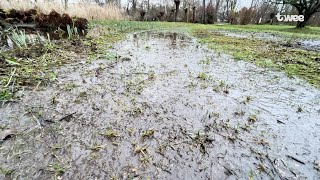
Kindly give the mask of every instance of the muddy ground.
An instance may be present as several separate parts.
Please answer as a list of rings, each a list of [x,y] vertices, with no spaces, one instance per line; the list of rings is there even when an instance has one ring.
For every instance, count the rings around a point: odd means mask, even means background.
[[[32,91],[20,91],[23,96],[21,101],[2,104],[0,111],[1,133],[0,164],[1,170],[0,179],[158,179],[320,179],[320,90],[299,79],[289,78],[283,73],[261,68],[243,61],[234,61],[231,57],[209,50],[188,35],[171,32],[148,31],[129,35],[127,39],[114,45],[112,55],[119,57],[113,61],[101,59],[89,63],[85,59],[57,70],[59,83]]]

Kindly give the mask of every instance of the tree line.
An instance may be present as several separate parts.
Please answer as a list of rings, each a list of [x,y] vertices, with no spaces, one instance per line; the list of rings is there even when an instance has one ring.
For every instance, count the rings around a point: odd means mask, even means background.
[[[173,21],[199,23],[209,24],[217,22],[224,22],[234,24],[243,24],[243,25],[251,23],[259,24],[263,23],[264,24],[268,23],[273,24],[280,23],[276,21],[275,14],[279,13],[289,15],[304,15],[304,22],[297,22],[297,27],[302,28],[308,25],[320,26],[320,0],[251,0],[250,6],[239,8],[239,0],[161,0],[156,4],[150,4],[150,0],[129,0],[126,5],[125,9],[127,14],[132,18],[136,20],[148,20]]]
[[[296,23],[297,28],[302,28],[307,25],[320,26],[320,0],[251,0],[250,7],[239,7],[239,0],[159,0],[158,3],[150,2],[150,0],[127,0],[125,5],[121,4],[121,0],[78,0],[84,3],[96,3],[100,5],[111,4],[118,6],[124,9],[126,13],[131,19],[145,21],[172,21],[209,24],[217,22],[224,22],[234,24],[239,24],[243,25],[251,23],[258,24],[273,24],[280,23],[276,21],[275,14],[279,13],[289,15],[304,15],[304,21]],[[68,0],[61,0],[65,5],[67,9]]]

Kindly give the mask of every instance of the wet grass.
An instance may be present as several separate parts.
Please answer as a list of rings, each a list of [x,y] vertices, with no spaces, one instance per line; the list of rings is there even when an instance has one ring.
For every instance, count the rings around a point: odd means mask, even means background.
[[[319,39],[320,35],[320,27],[309,27],[302,29],[297,29],[293,26],[285,25],[232,25],[228,24],[216,25],[208,25],[184,23],[154,22],[117,21],[107,21],[99,22],[97,21],[92,23],[92,26],[107,26],[110,31],[122,34],[137,31],[156,29],[169,30],[184,32],[191,32],[191,34],[198,38],[201,43],[206,43],[211,48],[221,53],[231,54],[236,60],[245,60],[254,63],[259,66],[281,70],[285,72],[290,76],[297,76],[306,80],[310,83],[316,86],[320,87],[320,72],[319,53],[300,49],[287,47],[271,41],[263,40],[259,40],[251,38],[240,38],[225,36],[218,32],[221,30],[232,32],[244,32],[255,33],[257,32],[270,33],[288,40],[283,44],[288,44],[297,39]],[[204,64],[209,63],[206,59],[200,62]],[[199,78],[203,80],[204,76],[200,74]]]
[[[106,131],[100,134],[102,135],[110,139],[116,138],[121,136],[120,135],[117,131],[114,130],[110,127],[108,127]]]
[[[131,21],[93,21],[92,20],[91,25],[92,28],[97,27],[106,27],[106,28],[109,32],[118,33],[125,33],[141,31],[145,30],[168,29],[176,28],[191,27],[192,25],[193,24],[181,23],[159,22],[151,22]]]
[[[12,93],[8,90],[1,90],[0,93],[0,101],[7,101],[11,99],[12,97]]]
[[[208,25],[185,23],[153,22],[119,21],[92,21],[90,24],[90,30],[86,38],[80,38],[76,36],[65,40],[52,41],[48,39],[44,41],[21,45],[17,48],[10,50],[0,52],[0,90],[0,101],[8,101],[16,99],[15,94],[19,90],[27,88],[34,90],[47,85],[58,80],[60,74],[55,74],[55,69],[62,65],[78,61],[80,57],[84,59],[89,63],[97,59],[105,59],[109,60],[116,59],[117,55],[112,55],[108,53],[108,49],[112,48],[112,44],[125,38],[125,34],[133,32],[148,30],[164,30],[183,32],[191,32],[191,34],[198,38],[200,42],[208,44],[210,48],[215,49],[216,51],[233,55],[235,59],[247,60],[263,67],[270,67],[285,71],[290,76],[298,76],[317,86],[320,86],[319,65],[319,53],[298,49],[284,47],[271,42],[253,39],[239,38],[224,36],[216,31],[223,30],[241,32],[266,32],[288,37],[293,38],[307,39],[320,37],[320,28],[314,27],[306,28],[302,30],[298,30],[291,26],[251,25],[244,26],[223,24],[224,25]],[[205,65],[210,65],[210,59],[205,59],[200,62]],[[204,74],[199,74],[199,79],[205,79]],[[150,74],[149,79],[155,79],[154,74]],[[70,90],[73,88],[66,85],[66,90]],[[18,35],[17,31],[11,33]]]
[[[58,163],[52,163],[54,164],[50,164],[47,169],[48,171],[55,172],[55,173],[60,175],[61,174],[65,173],[66,170],[67,169],[60,164]]]
[[[91,24],[92,27],[103,26],[108,27],[109,31],[125,33],[146,30],[156,30],[181,29],[178,31],[184,30],[188,31],[196,29],[217,30],[223,30],[241,32],[261,32],[272,33],[289,37],[294,37],[306,39],[312,39],[314,38],[319,39],[320,31],[320,27],[307,27],[303,29],[298,29],[291,25],[240,25],[220,24],[206,25],[200,24],[167,22],[149,22],[127,21],[92,21]]]
[[[145,131],[142,133],[142,138],[148,138],[153,137],[153,136],[155,132],[155,130],[153,129],[149,129]]]
[[[271,33],[280,35],[288,37],[293,37],[307,39],[311,39],[315,38],[319,39],[320,32],[320,28],[318,27],[307,27],[302,29],[298,29],[294,26],[286,25],[235,25],[226,24],[222,25],[218,25],[213,28],[212,27],[206,29],[216,29],[232,31],[239,32],[258,32]]]
[[[37,44],[27,47],[22,47],[18,49],[14,49],[4,52],[0,52],[1,75],[0,80],[0,85],[2,92],[6,92],[12,94],[19,89],[23,87],[37,86],[43,83],[46,84],[49,82],[56,80],[56,75],[53,71],[53,67],[61,65],[68,58],[61,53],[61,49],[55,46],[53,48],[51,45],[44,43],[46,44]],[[5,98],[0,98],[3,100]]]
[[[0,101],[9,101],[18,99],[20,98],[15,96],[16,91],[17,92],[24,89],[36,90],[58,80],[59,74],[55,74],[55,69],[59,68],[60,66],[75,62],[84,59],[89,63],[94,60],[101,58],[112,60],[116,59],[116,56],[108,54],[108,49],[112,48],[111,44],[121,39],[121,34],[118,33],[114,34],[106,32],[107,33],[95,38],[89,36],[85,38],[76,36],[71,37],[67,39],[53,40],[47,39],[43,41],[37,41],[30,44],[19,45],[15,48],[3,51],[0,51]],[[75,87],[67,83],[65,90],[70,90]]]
[[[223,162],[222,156],[215,158],[216,154],[223,154],[235,161],[235,168],[226,169],[232,174],[239,169],[236,159],[232,159],[235,148],[240,144],[242,149],[250,149],[256,145],[269,146],[268,139],[260,136],[256,137],[254,131],[255,126],[263,122],[263,115],[251,114],[243,104],[250,104],[255,96],[251,97],[246,94],[232,101],[240,105],[228,116],[226,109],[217,108],[212,112],[212,105],[206,106],[210,100],[199,98],[199,104],[190,102],[189,97],[173,96],[172,101],[150,104],[146,101],[150,97],[146,94],[140,95],[143,89],[155,81],[162,81],[170,76],[170,81],[180,77],[174,77],[181,72],[175,69],[164,75],[158,73],[158,69],[144,64],[132,66],[123,74],[116,69],[112,71],[103,71],[116,79],[101,79],[105,82],[111,80],[110,84],[103,84],[108,96],[96,89],[100,85],[90,84],[88,89],[79,81],[79,87],[71,81],[67,82],[58,90],[63,91],[61,95],[54,93],[49,102],[54,107],[64,107],[62,113],[75,112],[74,118],[70,121],[70,114],[62,118],[53,116],[53,120],[56,124],[47,124],[37,131],[28,131],[28,135],[18,135],[17,139],[24,137],[25,141],[23,151],[31,150],[30,156],[18,161],[23,163],[12,174],[19,175],[28,164],[24,163],[34,159],[34,154],[47,153],[41,167],[36,164],[36,171],[40,168],[46,171],[42,174],[54,174],[59,177],[67,178],[80,171],[74,164],[74,157],[83,157],[81,168],[88,165],[94,165],[92,169],[87,168],[83,176],[93,171],[101,172],[103,168],[95,165],[106,162],[117,162],[104,169],[115,179],[124,171],[119,172],[117,168],[129,162],[128,176],[142,179],[149,174],[142,174],[148,171],[153,173],[155,168],[161,169],[173,178],[175,169],[169,169],[171,165],[180,165],[194,167],[189,171],[200,172],[213,172],[209,167],[202,170],[201,163],[206,166],[210,164],[208,157]],[[227,94],[234,87],[229,82],[214,78],[206,67],[216,59],[209,57],[198,60],[204,71],[189,71],[190,87],[199,85],[217,89],[215,90]],[[97,38],[102,41],[98,43],[96,38],[83,40],[89,47],[95,43],[96,50],[92,51],[93,59],[99,58],[98,53],[105,53],[103,47],[106,51],[112,43],[123,37],[126,33],[119,31],[114,31],[115,37],[107,34],[108,29],[104,29],[105,34]],[[37,137],[36,142],[51,142],[49,147],[34,147],[28,142],[34,141],[32,137]],[[61,97],[65,97],[69,99],[80,98],[81,108],[71,102],[61,102]],[[51,114],[50,111],[39,112],[31,109],[29,113],[34,117],[46,117],[46,113]],[[180,102],[184,103],[183,108],[188,108],[185,116],[174,113],[182,110],[179,107]],[[78,111],[87,112],[84,118],[77,118]],[[243,152],[244,157],[255,157],[256,154]],[[269,171],[269,166],[264,164],[260,171]],[[0,168],[0,172],[11,174],[10,169],[4,169]],[[229,144],[233,143],[229,150],[224,152],[224,146]],[[114,91],[110,87],[119,88],[121,93]],[[53,130],[44,134],[39,134],[50,129],[51,125]],[[197,111],[196,116],[192,116],[193,109]],[[217,97],[227,97],[227,95],[221,96],[214,92]],[[258,161],[264,162],[262,158],[256,157]],[[179,86],[180,93],[186,93]],[[57,159],[51,161],[51,154]],[[160,165],[168,160],[168,169],[166,164]],[[90,73],[86,72],[87,77],[92,77]],[[42,148],[50,148],[43,151],[38,151]],[[70,143],[62,143],[70,140],[74,140]],[[35,171],[29,168],[27,173]],[[198,161],[198,156],[205,161]],[[96,68],[101,71],[102,65]],[[4,93],[3,97],[11,98]],[[79,61],[79,53],[75,58]],[[200,90],[196,88],[197,92],[206,92]],[[151,52],[156,47],[151,46]],[[61,63],[67,63],[71,61],[67,60]],[[218,107],[221,101],[217,99]],[[221,52],[228,52],[221,48]],[[79,72],[87,71],[85,68]],[[95,119],[89,119],[85,117],[92,117]],[[15,164],[17,161],[7,163]],[[84,55],[84,59],[90,58]],[[43,99],[34,101],[37,103]],[[96,128],[108,126],[102,129]],[[208,41],[209,45],[214,43]],[[202,112],[204,116],[200,119]],[[124,81],[121,77],[126,77]],[[85,48],[81,50],[89,50]],[[95,134],[99,134],[98,138]]]
[[[226,36],[218,32],[210,31],[201,29],[193,30],[193,34],[198,38],[200,42],[208,45],[208,47],[213,49],[219,52],[224,53],[230,54],[237,60],[245,60],[256,64],[261,67],[272,68],[284,71],[290,76],[297,76],[302,78],[306,80],[310,83],[316,86],[320,87],[320,64],[317,60],[319,57],[319,53],[313,51],[309,51],[295,48],[287,47],[278,44],[274,42],[254,39],[246,38],[238,38],[234,37]]]

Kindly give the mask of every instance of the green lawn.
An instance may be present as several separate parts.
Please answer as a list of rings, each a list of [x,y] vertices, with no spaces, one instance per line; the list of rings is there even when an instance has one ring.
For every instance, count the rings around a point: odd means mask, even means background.
[[[250,32],[261,32],[278,33],[279,35],[294,36],[295,36],[303,38],[320,38],[320,27],[307,27],[303,29],[298,29],[294,27],[296,26],[282,25],[235,25],[223,24],[225,25],[221,25],[221,28],[218,24],[217,26],[222,29],[229,30],[245,31]]]
[[[118,31],[123,32],[129,32],[141,30],[158,29],[177,29],[175,28],[190,30],[198,29],[217,30],[239,31],[248,32],[262,32],[273,33],[289,37],[294,36],[295,38],[308,39],[320,39],[320,27],[309,27],[302,29],[296,29],[295,26],[281,25],[241,25],[219,24],[209,24],[205,25],[201,24],[183,23],[177,22],[178,23],[172,22],[151,22],[129,21],[92,21],[90,26],[105,26]]]

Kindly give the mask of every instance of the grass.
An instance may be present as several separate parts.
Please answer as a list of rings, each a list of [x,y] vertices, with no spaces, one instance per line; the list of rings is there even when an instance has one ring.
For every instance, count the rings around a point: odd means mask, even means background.
[[[125,32],[130,32],[139,30],[158,29],[176,29],[176,28],[188,30],[202,29],[205,30],[224,30],[240,32],[255,32],[276,33],[274,34],[289,36],[289,37],[294,36],[301,38],[315,38],[319,39],[320,31],[320,27],[307,27],[302,29],[298,29],[294,26],[286,25],[241,25],[219,24],[207,25],[201,24],[197,24],[178,22],[156,22],[126,21],[114,21],[91,21],[92,24],[97,24],[106,25],[110,28],[120,29],[127,30]]]
[[[293,26],[285,25],[235,25],[226,24],[222,25],[217,25],[214,29],[226,30],[239,32],[257,32],[272,33],[284,36],[291,37],[293,36],[299,38],[308,38],[306,39],[313,38],[319,38],[320,32],[320,27],[307,27],[303,29],[298,29]]]
[[[11,99],[12,97],[12,93],[10,91],[6,90],[0,90],[0,101],[7,101]]]
[[[0,87],[1,91],[0,98],[3,101],[14,99],[14,93],[23,87],[32,87],[45,84],[56,81],[60,75],[55,74],[53,70],[55,68],[69,63],[77,59],[80,54],[87,58],[87,62],[100,58],[109,57],[108,49],[112,48],[112,44],[125,38],[127,33],[148,30],[155,30],[182,32],[189,33],[199,39],[199,42],[204,43],[218,52],[232,55],[237,60],[245,60],[262,67],[272,68],[286,72],[290,76],[297,76],[306,80],[313,85],[320,87],[320,63],[318,62],[319,53],[298,49],[285,47],[276,43],[270,41],[245,38],[240,38],[225,36],[219,32],[220,30],[242,32],[266,32],[275,34],[280,36],[291,37],[302,39],[315,39],[320,37],[320,27],[311,27],[301,30],[294,29],[294,26],[248,25],[245,26],[225,24],[221,25],[208,25],[185,23],[154,22],[121,21],[113,20],[96,20],[90,22],[90,31],[87,37],[82,39],[74,35],[75,33],[70,30],[69,34],[72,38],[65,40],[59,40],[59,43],[48,40],[44,42],[36,41],[25,46],[24,41],[25,33],[15,39],[21,39],[20,48],[2,52],[0,52],[1,68]],[[209,59],[205,59],[200,62],[202,64],[210,64]],[[200,73],[198,79],[206,79],[206,75]],[[15,33],[19,36],[19,32],[8,32],[10,37]],[[116,59],[113,55],[109,60]],[[149,78],[154,79],[153,74]]]
[[[47,169],[49,171],[54,172],[60,175],[65,173],[66,172],[66,168],[62,166],[63,165],[56,163],[52,163],[54,164],[50,164]]]
[[[273,42],[269,41],[260,40],[247,38],[240,38],[225,36],[217,32],[200,29],[196,29],[193,33],[199,40],[202,43],[208,44],[208,47],[214,49],[219,52],[230,54],[237,60],[245,60],[257,64],[258,66],[277,69],[286,72],[290,76],[298,76],[306,80],[313,85],[320,86],[320,64],[315,60],[320,56],[317,52],[285,47]]]
[[[147,130],[142,133],[142,137],[144,138],[148,137],[152,137],[154,134],[155,130],[153,129],[149,129]]]
[[[11,175],[14,171],[13,169],[5,169],[0,167],[0,174],[7,176]]]
[[[307,27],[302,29],[298,29],[294,26],[284,25],[241,25],[219,24],[208,25],[177,22],[152,22],[130,21],[121,21],[109,20],[107,21],[95,20],[91,22],[91,26],[101,26],[106,27],[110,30],[117,31],[117,32],[126,33],[145,30],[167,30],[181,32],[192,32],[196,30],[221,31],[220,30],[232,32],[249,32],[253,33],[260,32],[268,33],[288,38],[297,39],[320,39],[320,27]]]
[[[120,137],[119,133],[111,128],[112,127],[108,127],[106,131],[103,133],[100,134],[110,139],[117,138],[115,137]]]
[[[25,31],[15,31],[17,30],[13,31],[11,38],[11,39],[16,45],[17,46],[20,48],[25,47],[26,49],[27,45],[27,34],[26,36]]]
[[[204,73],[202,72],[198,74],[197,78],[202,80],[206,80],[207,79],[207,75]]]
[[[8,92],[12,94],[21,87],[32,86],[38,85],[40,82],[45,83],[55,79],[53,76],[52,68],[55,66],[58,66],[62,64],[66,57],[59,53],[59,49],[55,49],[57,46],[52,47],[48,47],[46,43],[42,44],[33,44],[26,47],[21,45],[18,49],[14,49],[3,52],[0,52],[0,58],[5,60],[1,65],[1,71],[2,75],[0,78],[0,86],[3,91]]]
[[[257,122],[257,117],[254,113],[252,116],[251,114],[248,118],[248,122],[252,124],[256,122]]]
[[[182,28],[185,31],[195,26],[195,24],[185,23],[181,23],[161,22],[151,21],[147,22],[135,21],[128,21],[124,20],[124,21],[111,20],[105,21],[95,20],[90,23],[91,27],[104,27],[110,32],[127,33],[140,31],[149,30],[167,30],[174,31],[172,30],[179,31],[179,33]]]
[[[107,51],[111,44],[123,38],[123,33],[118,32],[114,33],[106,31],[106,33],[96,38],[89,37],[87,38],[80,38],[70,27],[70,39],[63,39],[56,41],[51,41],[48,35],[48,39],[43,41],[34,41],[30,43],[26,34],[22,31],[18,31],[14,30],[6,32],[7,36],[12,38],[16,43],[16,48],[0,52],[0,74],[1,72],[0,81],[0,87],[1,91],[0,96],[1,101],[7,101],[12,99],[16,99],[15,92],[25,88],[29,89],[33,89],[36,87],[46,85],[57,80],[59,75],[54,73],[54,69],[66,64],[76,61],[78,56],[82,55],[88,59],[93,60],[106,55]],[[66,85],[66,90],[70,90],[75,87]],[[115,57],[111,57],[107,59],[115,59]],[[92,47],[94,46],[98,46],[94,49]]]

